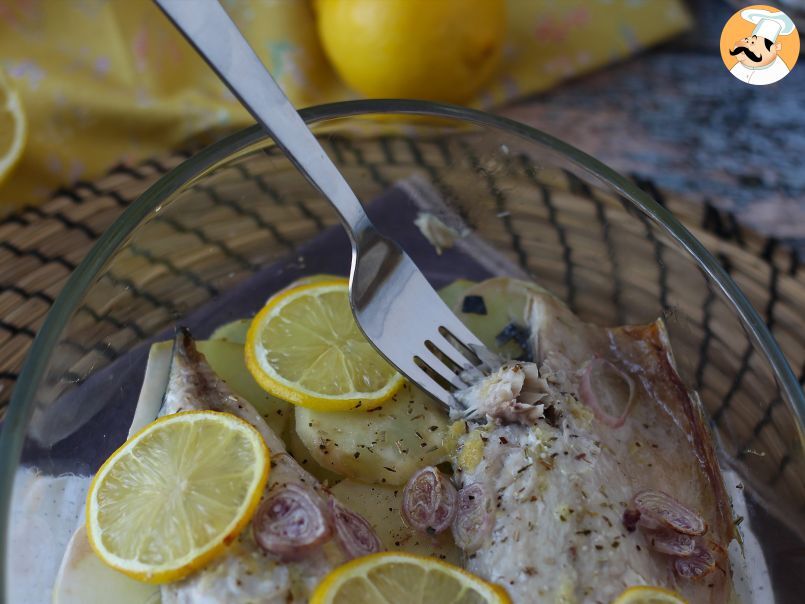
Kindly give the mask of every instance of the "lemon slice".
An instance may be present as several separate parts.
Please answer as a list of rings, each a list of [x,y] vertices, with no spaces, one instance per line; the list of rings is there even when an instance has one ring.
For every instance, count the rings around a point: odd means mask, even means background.
[[[19,96],[10,79],[0,70],[0,183],[9,174],[21,156],[27,136],[27,128],[26,121]]]
[[[397,604],[442,603],[463,604],[508,604],[512,601],[502,587],[489,583],[457,567],[434,558],[417,556],[412,554],[394,553],[389,552],[370,555],[356,559],[335,569],[323,579],[311,597],[310,604],[349,604],[359,602],[393,602]]]
[[[336,279],[302,284],[282,291],[271,298],[253,320],[248,332],[245,350],[246,364],[256,381],[269,393],[295,404],[323,411],[364,410],[375,408],[395,394],[403,384],[404,379],[369,343],[355,322],[350,308],[347,279]]]
[[[614,600],[613,604],[687,604],[686,600],[675,592],[663,588],[650,586],[634,586],[627,589],[623,592]]]
[[[269,473],[269,452],[261,436],[250,424],[230,414],[208,411],[191,411],[163,417],[145,427],[126,442],[105,461],[92,481],[87,497],[86,520],[89,543],[100,559],[108,565],[136,579],[150,583],[162,583],[179,579],[202,566],[219,554],[231,543],[249,522],[260,500]]]

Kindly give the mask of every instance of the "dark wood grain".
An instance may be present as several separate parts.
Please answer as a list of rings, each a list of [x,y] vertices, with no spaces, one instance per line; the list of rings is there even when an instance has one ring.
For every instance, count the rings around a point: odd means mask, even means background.
[[[565,139],[620,171],[651,179],[666,190],[710,202],[737,214],[739,221],[761,232],[789,243],[805,256],[805,59],[780,83],[763,87],[748,86],[731,77],[718,55],[718,36],[733,9],[722,2],[701,2],[696,9],[697,28],[672,43],[509,108],[503,113]]]

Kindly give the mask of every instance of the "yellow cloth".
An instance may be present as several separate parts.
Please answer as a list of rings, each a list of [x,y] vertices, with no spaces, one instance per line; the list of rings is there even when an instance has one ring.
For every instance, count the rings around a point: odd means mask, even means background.
[[[21,162],[0,189],[0,216],[21,205],[40,202],[55,188],[79,179],[93,179],[119,161],[136,161],[176,147],[199,135],[214,136],[223,130],[241,127],[253,121],[149,0],[0,0],[0,62],[20,89],[29,124],[29,137]],[[680,0],[565,0],[560,3],[547,0],[508,0],[508,38],[498,76],[473,104],[485,108],[550,87],[560,81],[621,58],[686,29],[690,20]],[[224,5],[295,104],[300,107],[355,96],[337,80],[320,47],[310,6],[306,0],[224,0]]]

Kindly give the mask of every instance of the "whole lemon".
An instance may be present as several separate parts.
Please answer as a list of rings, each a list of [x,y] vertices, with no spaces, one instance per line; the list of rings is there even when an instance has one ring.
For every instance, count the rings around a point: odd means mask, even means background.
[[[505,0],[319,0],[316,4],[319,34],[325,51],[336,70],[346,83],[367,97],[400,97],[459,103],[468,100],[484,83],[494,71],[500,57],[506,28]]]

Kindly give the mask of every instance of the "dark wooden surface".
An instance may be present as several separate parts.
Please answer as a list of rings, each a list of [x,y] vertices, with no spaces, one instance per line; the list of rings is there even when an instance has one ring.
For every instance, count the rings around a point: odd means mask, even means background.
[[[751,86],[738,81],[725,69],[718,50],[721,28],[735,9],[722,0],[703,0],[690,6],[697,20],[694,31],[656,49],[503,110],[505,114],[549,132],[585,150],[621,172],[649,178],[668,191],[707,201],[736,213],[742,224],[791,244],[805,258],[805,56],[785,79],[771,86]]]

